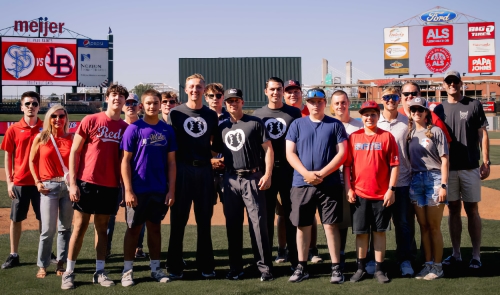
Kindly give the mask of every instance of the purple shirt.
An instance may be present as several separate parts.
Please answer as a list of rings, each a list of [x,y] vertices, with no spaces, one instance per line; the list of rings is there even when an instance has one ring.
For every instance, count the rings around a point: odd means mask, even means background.
[[[168,164],[167,166],[168,153],[177,150],[177,145],[173,128],[169,125],[161,121],[154,125],[149,125],[141,119],[128,126],[124,134],[121,143],[121,149],[133,153],[131,161],[132,183],[132,187],[135,194],[153,193],[166,194],[168,190]]]

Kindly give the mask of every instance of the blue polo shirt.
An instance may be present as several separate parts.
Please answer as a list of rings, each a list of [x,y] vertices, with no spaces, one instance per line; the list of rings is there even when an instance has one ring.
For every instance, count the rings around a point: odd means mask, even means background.
[[[305,168],[309,171],[318,171],[328,165],[337,154],[336,145],[348,139],[344,126],[339,120],[325,115],[321,122],[312,122],[309,116],[297,119],[291,124],[285,139],[295,143],[298,156]],[[339,171],[337,170],[324,179],[320,186],[328,186],[341,184]],[[312,186],[305,182],[303,177],[296,169],[294,173],[292,186],[296,187],[305,186]]]

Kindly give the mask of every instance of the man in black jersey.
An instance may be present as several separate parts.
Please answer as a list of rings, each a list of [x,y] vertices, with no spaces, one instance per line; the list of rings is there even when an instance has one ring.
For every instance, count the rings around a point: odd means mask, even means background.
[[[174,128],[178,145],[178,151],[176,155],[177,170],[176,189],[176,201],[171,208],[171,229],[167,261],[168,270],[170,279],[182,279],[184,266],[182,258],[184,233],[192,203],[194,203],[194,211],[197,224],[197,252],[196,256],[197,268],[205,278],[215,278],[213,249],[211,235],[211,220],[213,212],[213,203],[215,196],[213,181],[211,142],[218,131],[218,119],[216,113],[203,105],[202,98],[205,88],[205,82],[202,74],[194,74],[186,79],[185,91],[188,97],[187,102],[170,110],[167,121]]]
[[[285,138],[289,125],[296,119],[302,117],[301,110],[283,103],[284,83],[279,77],[270,77],[266,83],[265,93],[268,98],[268,104],[254,111],[253,115],[261,119],[269,134],[273,148],[276,153],[274,159],[274,166],[272,175],[272,186],[265,192],[266,198],[268,239],[270,244],[271,252],[273,248],[275,211],[277,196],[279,192],[282,203],[286,220],[287,229],[287,242],[289,254],[289,259],[293,268],[298,263],[295,237],[296,230],[288,219],[291,211],[290,194],[290,190],[292,186],[293,170],[286,159]],[[278,248],[278,252],[283,251]]]
[[[271,250],[269,246],[266,217],[266,197],[264,192],[271,186],[272,165],[274,161],[274,155],[272,146],[269,140],[269,136],[262,121],[256,117],[243,114],[242,108],[244,103],[241,89],[228,89],[225,93],[226,106],[230,115],[230,120],[223,122],[219,127],[220,131],[214,142],[214,150],[221,151],[224,157],[226,168],[224,179],[224,212],[226,219],[230,270],[226,278],[232,280],[239,280],[243,275],[243,263],[242,259],[243,243],[243,230],[244,208],[247,212],[253,251],[256,264],[261,274],[261,281],[268,281],[274,279],[271,273],[272,263]],[[264,164],[262,156],[264,154]],[[274,212],[274,207],[270,208]],[[262,170],[265,165],[265,171]]]

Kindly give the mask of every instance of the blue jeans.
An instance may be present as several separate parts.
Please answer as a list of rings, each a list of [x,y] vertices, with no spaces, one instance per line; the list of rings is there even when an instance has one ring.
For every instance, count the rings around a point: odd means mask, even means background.
[[[404,186],[400,187],[396,187],[395,196],[395,203],[389,207],[392,211],[392,217],[395,228],[396,240],[396,255],[398,263],[408,260],[413,260],[414,256],[412,249],[416,249],[415,241],[414,237],[415,229],[414,209],[409,196],[409,186]]]
[[[40,194],[40,211],[42,227],[40,237],[37,263],[38,267],[46,268],[50,265],[53,240],[56,230],[58,228],[57,249],[57,259],[60,261],[66,261],[71,233],[71,228],[74,211],[72,207],[72,203],[69,198],[69,193],[65,183],[61,182],[44,181],[43,186],[51,191],[46,195]]]

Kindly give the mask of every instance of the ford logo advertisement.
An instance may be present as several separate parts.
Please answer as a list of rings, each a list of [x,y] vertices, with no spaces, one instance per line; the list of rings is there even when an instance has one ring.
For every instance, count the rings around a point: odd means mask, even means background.
[[[454,12],[450,10],[442,9],[436,9],[434,10],[428,11],[422,14],[420,17],[421,20],[426,23],[436,23],[434,24],[443,23],[448,23],[457,18],[457,13]]]

